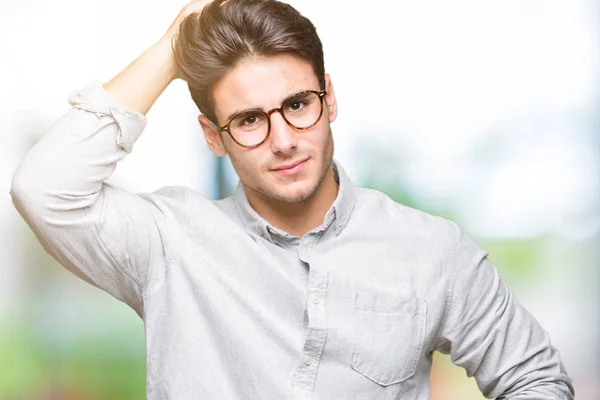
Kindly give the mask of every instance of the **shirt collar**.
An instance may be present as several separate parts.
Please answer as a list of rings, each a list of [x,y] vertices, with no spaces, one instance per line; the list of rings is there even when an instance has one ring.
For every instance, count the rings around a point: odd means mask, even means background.
[[[347,223],[354,207],[356,188],[337,160],[333,159],[332,166],[334,177],[338,183],[338,192],[335,200],[325,216],[323,224],[314,230],[323,230],[333,225],[336,235],[339,235]],[[295,237],[286,232],[273,226],[257,213],[250,205],[240,180],[233,196],[235,205],[239,215],[247,229],[273,242],[273,235],[277,235],[283,238],[291,239]]]

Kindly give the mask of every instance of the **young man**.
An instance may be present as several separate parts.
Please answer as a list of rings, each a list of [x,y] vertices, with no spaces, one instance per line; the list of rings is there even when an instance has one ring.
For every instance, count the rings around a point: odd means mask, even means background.
[[[452,222],[396,203],[381,192],[355,187],[334,157],[331,125],[338,111],[331,77],[324,72],[322,48],[313,24],[288,5],[268,0],[216,0],[212,3],[194,2],[184,8],[164,37],[107,84],[93,83],[68,97],[73,106],[24,158],[14,176],[11,193],[15,205],[48,252],[73,273],[131,306],[144,319],[147,341],[147,395],[148,399],[428,399],[432,355],[435,350],[451,354],[453,362],[474,376],[485,397],[529,399],[572,399],[574,391],[556,349],[536,320],[517,302],[484,252]],[[184,78],[202,114],[199,119],[209,147],[218,157],[228,154],[241,181],[234,196],[213,202],[185,187],[164,187],[152,193],[133,194],[105,182],[145,128],[147,111],[172,80]]]

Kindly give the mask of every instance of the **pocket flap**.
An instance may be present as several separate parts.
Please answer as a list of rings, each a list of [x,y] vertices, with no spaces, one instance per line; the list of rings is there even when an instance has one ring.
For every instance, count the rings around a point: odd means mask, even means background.
[[[398,297],[387,293],[373,293],[357,292],[355,299],[355,308],[358,310],[363,310],[389,312],[399,312],[409,314],[426,315],[426,303],[424,300],[417,298]]]

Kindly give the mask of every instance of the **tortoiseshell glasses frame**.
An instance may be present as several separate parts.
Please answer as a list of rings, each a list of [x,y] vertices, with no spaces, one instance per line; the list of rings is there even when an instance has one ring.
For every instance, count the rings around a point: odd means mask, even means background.
[[[289,126],[296,131],[303,131],[312,128],[319,122],[322,117],[324,108],[323,105],[323,100],[327,94],[326,90],[317,91],[313,90],[306,90],[294,94],[285,99],[280,107],[272,109],[266,112],[261,110],[250,111],[256,115],[263,115],[267,123],[267,131],[264,138],[259,143],[251,145],[246,145],[237,140],[231,132],[231,123],[238,117],[247,113],[247,111],[232,116],[225,126],[220,127],[216,124],[214,124],[219,130],[227,132],[233,141],[240,146],[247,149],[252,149],[258,147],[267,141],[270,135],[271,129],[271,123],[270,116],[275,112],[279,112],[279,113],[287,124]],[[318,96],[320,107],[320,111],[318,116],[315,121],[308,126],[303,127],[299,127],[290,122],[285,116],[284,107],[289,104],[290,100],[308,93],[312,93]]]

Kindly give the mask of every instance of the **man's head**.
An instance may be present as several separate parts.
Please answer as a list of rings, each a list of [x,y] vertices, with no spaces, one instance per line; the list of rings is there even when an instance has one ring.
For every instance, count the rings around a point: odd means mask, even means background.
[[[313,24],[289,5],[274,0],[215,0],[207,5],[200,13],[192,14],[183,21],[174,45],[174,53],[182,75],[187,82],[193,99],[203,114],[199,120],[211,151],[219,157],[228,154],[237,173],[245,187],[268,200],[291,202],[303,201],[316,192],[329,170],[333,153],[333,141],[329,123],[336,119],[337,109],[332,83],[324,70],[322,45]],[[306,161],[294,170],[276,170],[300,161]],[[267,117],[258,110],[266,112],[282,107]],[[269,134],[264,142],[260,144],[261,135]],[[305,91],[300,97],[289,97]]]

